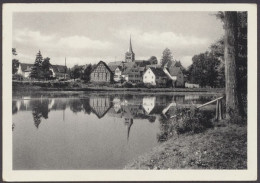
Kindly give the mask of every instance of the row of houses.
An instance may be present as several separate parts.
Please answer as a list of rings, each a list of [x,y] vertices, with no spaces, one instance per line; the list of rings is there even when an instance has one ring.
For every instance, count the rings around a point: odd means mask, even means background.
[[[176,66],[176,62],[172,61],[171,66],[167,67],[169,64],[162,68],[156,64],[152,64],[146,61],[130,62],[127,63],[123,62],[118,62],[116,66],[115,63],[109,64],[107,65],[104,61],[100,61],[97,65],[92,71],[91,76],[91,82],[104,82],[109,83],[113,82],[126,81],[135,84],[142,83],[147,84],[164,86],[167,82],[171,82],[173,87],[184,87],[184,75],[181,67]]]
[[[55,78],[60,79],[64,78],[68,78],[67,67],[68,66],[58,65],[52,65],[50,69],[51,72],[52,70],[52,77]],[[25,78],[29,78],[30,76],[31,71],[34,65],[34,64],[23,63],[19,63],[18,69],[16,73],[17,74],[21,75]]]
[[[133,84],[140,84],[138,83],[150,84],[156,86],[164,86],[166,85],[176,87],[184,87],[185,79],[183,72],[183,67],[175,61],[169,61],[163,68],[157,63],[157,59],[141,60],[135,60],[135,54],[132,48],[131,37],[130,42],[129,48],[125,54],[125,61],[119,61],[111,62],[107,64],[103,61],[100,61],[92,70],[90,74],[90,81],[93,83],[100,83],[125,82],[123,81],[129,82]],[[66,60],[64,65],[52,65],[50,69],[53,73],[53,77],[57,79],[68,78],[68,74],[66,64]],[[17,73],[21,75],[27,79],[30,75],[33,64],[28,64],[20,63]],[[191,87],[197,87],[196,85]]]
[[[157,63],[157,59],[141,60],[135,60],[135,54],[133,50],[130,36],[130,41],[129,48],[125,54],[125,61],[117,61],[108,63],[108,66],[104,61],[100,61],[95,68],[91,71],[91,82],[108,82],[106,83],[115,82],[126,81],[135,84],[141,83],[155,85],[163,86],[170,82],[173,87],[184,87],[184,77],[182,65],[178,65],[176,61],[171,61],[166,64],[163,68]]]

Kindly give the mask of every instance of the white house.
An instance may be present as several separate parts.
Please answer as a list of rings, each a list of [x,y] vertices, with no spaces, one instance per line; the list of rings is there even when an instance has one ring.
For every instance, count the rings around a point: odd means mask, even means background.
[[[114,81],[119,82],[120,81],[122,76],[121,77],[122,73],[122,67],[121,66],[117,66],[114,72]]]
[[[20,63],[19,62],[18,71],[17,69],[17,74],[19,74],[26,78],[28,78],[30,76],[31,70],[34,64]]]
[[[145,84],[158,85],[166,85],[167,79],[168,81],[168,77],[163,70],[164,69],[159,68],[155,68],[151,67],[152,68],[149,68],[144,72],[143,77],[143,81]]]

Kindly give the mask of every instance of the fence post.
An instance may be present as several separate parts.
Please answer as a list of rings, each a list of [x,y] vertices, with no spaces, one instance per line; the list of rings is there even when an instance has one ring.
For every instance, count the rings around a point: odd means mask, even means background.
[[[216,115],[215,119],[218,120],[219,116],[219,100],[217,100],[216,105]]]
[[[219,120],[222,120],[223,119],[222,112],[222,100],[218,101],[220,102],[219,105]]]

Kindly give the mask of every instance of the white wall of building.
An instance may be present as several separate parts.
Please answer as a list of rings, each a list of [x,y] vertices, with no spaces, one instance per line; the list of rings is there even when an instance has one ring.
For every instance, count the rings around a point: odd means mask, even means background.
[[[149,84],[156,85],[156,80],[155,82],[156,78],[154,74],[150,68],[147,70],[146,71],[143,75],[143,81],[145,84]]]

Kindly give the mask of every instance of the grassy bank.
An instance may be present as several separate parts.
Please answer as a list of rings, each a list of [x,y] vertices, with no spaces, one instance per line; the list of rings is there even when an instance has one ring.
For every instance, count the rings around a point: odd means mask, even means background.
[[[126,91],[140,93],[140,92],[151,93],[179,92],[196,92],[219,93],[223,93],[224,90],[221,88],[150,88],[142,87],[138,88],[130,87],[132,88],[122,87],[113,87],[112,83],[111,86],[107,86],[91,84],[87,84],[80,82],[48,82],[50,81],[42,82],[29,82],[13,81],[13,91],[102,91],[104,92],[109,91],[124,92]]]
[[[240,126],[222,121],[221,125],[215,125],[215,127],[198,134],[183,134],[178,136],[174,136],[167,141],[152,149],[152,151],[141,156],[126,165],[125,169],[247,169],[247,126]]]

